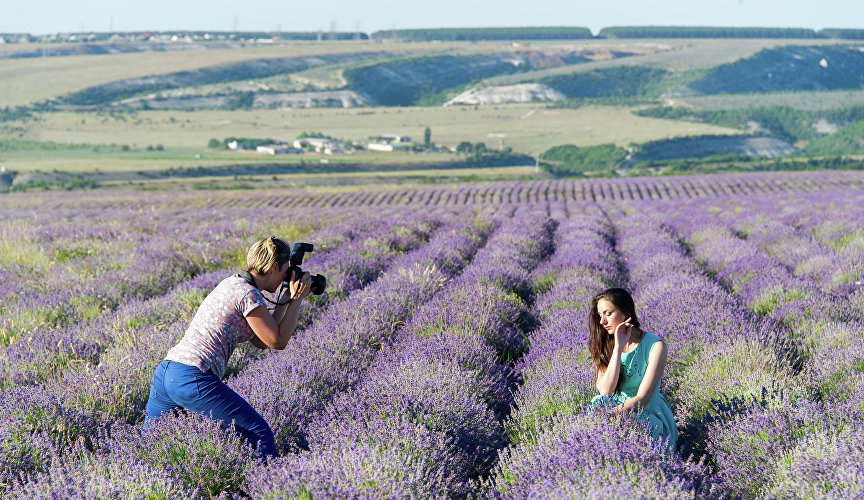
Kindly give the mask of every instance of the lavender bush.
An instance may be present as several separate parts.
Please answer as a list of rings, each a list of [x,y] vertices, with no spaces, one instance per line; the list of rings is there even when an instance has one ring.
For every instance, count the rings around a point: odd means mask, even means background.
[[[393,190],[374,194],[262,193],[258,196],[140,193],[121,196],[4,196],[0,242],[0,479],[8,496],[18,498],[450,498],[454,497],[531,498],[837,498],[860,497],[864,487],[860,469],[863,407],[857,395],[864,386],[864,321],[864,222],[859,173],[799,173],[781,177],[766,174],[706,177],[570,180]],[[247,243],[269,233],[316,243],[303,268],[327,275],[332,287],[302,310],[301,328],[284,352],[268,353],[241,347],[233,357],[226,381],[258,408],[275,430],[282,457],[266,463],[227,426],[180,412],[141,434],[140,420],[153,368],[181,334],[204,295],[241,262]],[[673,408],[680,434],[678,449],[671,453],[629,417],[586,412],[585,404],[595,393],[584,322],[591,296],[608,286],[624,286],[633,293],[643,326],[666,340],[670,358],[661,388]],[[207,208],[175,208],[190,201]]]

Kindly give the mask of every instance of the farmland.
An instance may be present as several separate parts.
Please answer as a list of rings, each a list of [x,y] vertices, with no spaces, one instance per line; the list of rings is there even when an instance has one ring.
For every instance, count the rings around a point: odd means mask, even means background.
[[[335,185],[349,182],[385,182],[366,173],[377,168],[395,182],[541,178],[558,175],[623,176],[638,172],[668,173],[763,170],[774,167],[732,164],[682,168],[662,164],[672,159],[698,159],[732,153],[758,160],[807,157],[852,168],[847,157],[860,154],[858,114],[831,121],[860,100],[861,42],[814,36],[801,39],[601,38],[558,40],[406,42],[386,38],[322,42],[276,39],[269,43],[226,41],[41,44],[4,50],[0,66],[0,166],[6,169],[3,190],[63,189],[70,187],[138,187],[142,189],[266,188],[265,178],[277,175],[273,187]],[[344,154],[311,153],[271,157],[227,148],[229,138],[290,143],[303,134],[322,134],[344,142]],[[542,153],[565,144],[580,148],[611,145],[628,150],[617,162],[567,166],[541,165],[542,172],[525,173]],[[408,136],[415,142],[400,151],[387,153],[367,148],[381,134]],[[464,143],[493,154],[471,159],[456,150]],[[795,134],[785,133],[777,117],[794,117]],[[324,179],[323,165],[334,165],[332,182]],[[489,175],[469,169],[511,168]],[[468,94],[483,98],[452,101],[455,97]],[[777,106],[766,114],[747,110]],[[431,133],[428,144],[420,141],[428,127]],[[751,148],[748,140],[772,145]]]
[[[464,184],[404,188],[166,193],[109,191],[4,195],[0,270],[3,274],[0,381],[3,481],[10,496],[212,497],[224,492],[260,497],[399,497],[477,496],[492,498],[615,496],[682,497],[853,496],[863,487],[853,471],[860,457],[862,357],[856,341],[861,334],[864,221],[860,220],[864,174],[850,171]],[[241,265],[246,245],[269,233],[317,245],[303,268],[328,275],[329,292],[303,305],[300,331],[282,352],[261,352],[247,345],[233,354],[226,382],[259,410],[274,430],[282,457],[264,465],[250,447],[209,421],[188,414],[164,419],[141,436],[140,422],[153,369],[179,337],[206,292]],[[584,318],[592,295],[610,285],[632,290],[643,327],[667,340],[670,355],[663,386],[682,435],[676,453],[670,455],[629,418],[584,411],[594,391]]]
[[[325,130],[331,135],[349,140],[362,140],[373,134],[397,130],[414,137],[422,137],[424,128],[429,126],[436,142],[455,145],[461,141],[482,142],[497,150],[501,142],[515,149],[538,154],[552,145],[569,142],[589,145],[611,142],[626,145],[630,140],[647,141],[675,135],[688,135],[737,132],[726,128],[685,122],[669,124],[664,121],[633,116],[623,107],[588,107],[572,110],[543,108],[529,103],[480,108],[448,107],[369,108],[362,110],[331,108],[300,110],[208,111],[147,111],[115,116],[93,113],[53,113],[27,126],[22,139],[70,144],[84,143],[92,146],[76,152],[57,154],[58,158],[51,158],[52,153],[38,150],[4,153],[4,164],[21,171],[61,169],[69,171],[116,170],[154,170],[158,168],[205,166],[273,162],[270,158],[248,152],[244,154],[206,150],[208,139],[234,136],[294,139],[302,131]],[[95,153],[91,149],[101,146],[104,151],[111,145],[129,145],[134,150],[127,153],[106,151]],[[365,151],[361,159],[371,163],[385,161],[392,157]],[[423,161],[424,157],[414,158],[399,155],[397,162]],[[141,150],[162,144],[167,149],[162,153]],[[194,154],[203,153],[203,158],[194,160]],[[75,161],[65,164],[63,157]],[[343,161],[358,161],[354,157]]]

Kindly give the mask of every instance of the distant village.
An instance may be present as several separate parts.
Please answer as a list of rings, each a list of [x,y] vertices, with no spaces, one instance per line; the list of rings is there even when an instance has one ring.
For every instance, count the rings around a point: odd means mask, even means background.
[[[102,42],[125,43],[155,43],[160,44],[206,42],[237,42],[267,44],[283,40],[304,40],[315,41],[334,40],[369,39],[368,35],[364,33],[342,32],[335,33],[322,31],[312,32],[286,32],[282,33],[248,32],[144,32],[88,32],[40,34],[36,35],[27,33],[0,33],[0,44],[61,43],[87,43]]]
[[[328,155],[334,155],[341,154],[349,150],[364,149],[372,151],[385,152],[404,151],[412,148],[413,144],[411,137],[394,134],[382,134],[365,143],[354,142],[349,145],[335,139],[323,137],[305,137],[295,140],[291,143],[283,142],[275,142],[253,146],[257,153],[273,156],[280,155],[302,154],[308,151]],[[236,151],[251,150],[253,149],[240,138],[227,142],[228,149]]]

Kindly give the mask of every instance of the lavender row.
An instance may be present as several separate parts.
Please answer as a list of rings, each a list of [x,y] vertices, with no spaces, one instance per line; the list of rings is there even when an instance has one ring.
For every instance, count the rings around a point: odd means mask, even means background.
[[[305,445],[305,432],[309,419],[321,410],[326,402],[336,394],[351,388],[370,365],[382,343],[387,342],[414,310],[438,291],[450,277],[470,259],[493,226],[480,219],[476,222],[447,225],[438,231],[426,246],[400,257],[381,278],[364,289],[335,304],[309,328],[297,336],[284,351],[251,364],[228,384],[246,398],[268,421],[277,437],[277,445],[283,452]],[[261,379],[278,382],[278,387],[265,392],[261,390]]]
[[[641,177],[498,182],[488,183],[464,183],[448,186],[425,186],[395,190],[391,188],[335,192],[302,190],[256,191],[253,197],[248,192],[158,193],[113,192],[49,193],[9,194],[0,199],[0,206],[7,209],[57,207],[94,208],[117,207],[134,208],[204,206],[223,210],[256,207],[290,210],[304,208],[318,211],[331,210],[330,207],[403,211],[416,207],[471,206],[557,202],[573,200],[580,202],[605,202],[695,199],[699,198],[755,196],[766,197],[800,196],[807,193],[832,191],[859,192],[864,186],[864,176],[860,171],[798,172],[773,172],[676,176],[670,177]]]
[[[104,354],[100,363],[96,366],[70,372],[65,376],[57,380],[55,390],[70,404],[107,412],[116,418],[134,422],[140,419],[146,401],[150,374],[171,346],[178,342],[185,327],[200,302],[207,295],[204,291],[193,295],[181,302],[189,317],[179,317],[178,321],[145,325],[143,329],[128,331]],[[424,216],[413,219],[414,227],[420,228],[413,242],[418,245],[424,242],[423,231],[430,231],[439,224]],[[382,240],[389,240],[392,235],[411,225],[393,224],[392,232],[383,226],[376,235]],[[376,246],[380,253],[380,260],[387,262],[396,256],[389,246]],[[225,272],[213,276],[205,275],[201,277],[210,283],[224,277]],[[237,363],[244,363],[242,359],[232,362],[232,370],[237,370]]]
[[[26,250],[25,256],[13,256],[3,266],[3,280],[8,284],[2,292],[3,323],[0,327],[0,339],[4,345],[12,344],[37,330],[74,325],[79,322],[98,317],[128,300],[145,298],[161,294],[178,282],[206,270],[219,268],[241,243],[244,232],[233,225],[217,222],[168,220],[166,224],[147,228],[136,227],[130,213],[105,213],[104,219],[75,217],[62,224],[50,222],[58,214],[43,215],[36,220],[11,221],[4,232],[5,245]],[[188,241],[181,245],[176,240],[181,230]]]
[[[494,462],[497,450],[507,442],[500,420],[509,407],[514,379],[507,362],[525,349],[523,331],[528,324],[528,310],[521,297],[530,293],[529,273],[550,251],[552,223],[543,207],[518,211],[489,241],[467,268],[432,300],[422,305],[351,390],[340,395],[308,426],[310,451],[285,459],[253,474],[250,487],[254,496],[277,496],[305,490],[313,496],[412,497],[463,496],[469,492],[469,481],[485,474]]]
[[[239,266],[245,257],[245,247],[257,232],[250,229],[256,218],[273,219],[268,228],[293,238],[307,235],[317,224],[312,216],[296,216],[290,224],[263,212],[217,213],[207,210],[189,210],[159,213],[99,210],[84,212],[67,212],[13,213],[0,227],[4,237],[0,257],[0,277],[9,284],[0,293],[0,309],[3,313],[0,335],[4,346],[32,336],[44,336],[46,331],[79,327],[104,316],[123,304],[161,295],[179,282],[206,271]]]
[[[517,443],[501,453],[501,460],[488,484],[490,497],[499,498],[572,497],[690,497],[712,491],[708,469],[699,463],[671,454],[628,417],[585,412],[587,403],[596,392],[592,379],[593,369],[587,350],[587,325],[585,320],[592,295],[609,285],[621,285],[627,274],[620,264],[631,264],[632,255],[619,256],[612,243],[628,244],[629,235],[620,233],[621,227],[613,228],[602,214],[566,222],[570,236],[561,246],[554,259],[563,270],[555,285],[537,302],[544,323],[532,336],[532,350],[520,364],[525,382],[517,398],[517,407],[508,426]],[[651,247],[651,232],[643,232],[642,244]]]
[[[797,200],[793,203],[787,202],[774,209],[780,215],[768,217],[765,213],[771,213],[771,203],[752,201],[741,203],[742,214],[719,212],[718,216],[728,221],[735,231],[757,244],[773,257],[784,263],[795,275],[815,284],[825,293],[845,298],[851,295],[860,298],[861,280],[864,275],[864,219],[859,210],[861,200],[826,196],[811,196],[804,200]]]
[[[126,301],[116,309],[89,320],[58,328],[40,329],[26,334],[21,342],[16,342],[3,349],[0,359],[0,379],[3,387],[32,384],[50,379],[65,371],[70,365],[97,364],[101,355],[113,345],[134,334],[137,328],[146,324],[169,323],[179,320],[188,307],[195,307],[202,297],[196,297],[207,287],[212,287],[211,280],[205,280],[193,291],[182,285],[169,295],[152,298],[133,298]],[[333,249],[356,233],[372,225],[377,226],[380,222],[370,219],[333,226],[326,231],[314,232],[310,235],[312,239],[324,241],[324,255],[328,255],[328,249]],[[234,237],[222,235],[220,239],[230,240]],[[300,235],[294,230],[294,237]]]
[[[788,496],[793,494],[843,496],[862,488],[861,481],[849,473],[851,465],[862,458],[862,453],[847,441],[862,432],[862,409],[854,394],[864,386],[864,351],[857,340],[864,331],[864,324],[854,313],[848,300],[856,295],[855,287],[838,287],[837,273],[857,273],[853,266],[847,267],[848,255],[832,255],[828,248],[808,245],[807,233],[818,234],[834,223],[823,220],[815,223],[820,230],[795,233],[794,246],[808,255],[829,261],[825,266],[837,271],[828,274],[832,279],[824,286],[834,294],[816,293],[807,301],[785,305],[783,320],[802,341],[804,368],[796,379],[794,388],[785,394],[768,394],[759,399],[746,402],[734,418],[710,429],[709,451],[715,457],[719,477],[737,494],[749,496]],[[763,231],[750,239],[773,249],[771,231]],[[795,219],[819,220],[818,207],[796,213]],[[774,234],[782,232],[776,222],[767,222]],[[806,281],[820,283],[817,278]]]
[[[808,476],[787,467],[790,453],[799,453],[807,460],[819,459],[801,446],[814,439],[825,440],[850,425],[855,429],[859,427],[860,413],[833,402],[807,401],[808,369],[796,374],[784,360],[789,352],[783,338],[791,330],[777,326],[769,315],[760,320],[752,318],[748,322],[758,334],[755,339],[748,335],[733,335],[728,345],[701,342],[709,348],[699,354],[692,366],[676,374],[673,361],[669,384],[680,427],[681,401],[686,401],[688,393],[697,393],[706,387],[718,387],[722,390],[714,398],[715,409],[700,419],[691,418],[684,427],[686,452],[706,456],[715,470],[713,493],[755,497],[778,494],[791,484],[801,487]],[[698,243],[691,248],[712,250],[711,255],[697,254],[706,264],[725,252],[731,259],[717,276],[741,276],[741,272],[758,273],[752,264],[760,262],[765,269],[757,281],[765,288],[777,287],[771,280],[789,279],[782,266],[735,237],[723,239],[726,248]],[[707,235],[704,222],[697,219],[690,234]],[[797,302],[784,305],[784,315],[777,315],[787,321]],[[694,314],[706,313],[704,306],[692,309]],[[726,284],[735,289],[736,280],[725,278]],[[758,287],[753,285],[750,297],[758,296]],[[715,234],[726,236],[723,231],[712,225]],[[640,239],[644,237],[644,224],[639,224]],[[706,373],[721,375],[721,379],[706,377]],[[735,328],[746,332],[747,323]],[[835,458],[825,457],[823,463]]]
[[[114,345],[103,354],[95,366],[85,364],[44,386],[23,392],[10,390],[4,394],[12,407],[21,408],[21,418],[25,421],[38,421],[35,428],[19,429],[20,421],[13,419],[3,422],[7,432],[15,436],[25,436],[28,432],[49,436],[48,443],[69,444],[80,434],[88,439],[94,434],[88,430],[92,426],[57,436],[57,428],[80,429],[69,424],[70,420],[81,419],[104,426],[116,419],[138,421],[146,400],[150,377],[153,369],[170,346],[177,342],[196,307],[204,297],[224,276],[224,271],[202,275],[185,283],[169,295],[120,309],[111,323],[115,336]],[[8,442],[3,454],[6,469],[14,471],[17,467],[40,469],[50,455],[52,448],[43,446],[30,446],[22,449],[13,445],[17,438]],[[429,230],[438,224],[426,216],[393,223],[391,234],[385,232],[377,234],[381,241],[390,241],[393,235],[417,234],[406,229],[425,228]],[[394,254],[392,247],[371,245],[376,248],[387,248]],[[367,238],[367,242],[379,241],[374,238]],[[54,406],[46,407],[44,402],[50,402]]]
[[[591,365],[587,349],[588,341],[586,319],[592,296],[601,290],[621,283],[620,269],[612,243],[614,237],[611,226],[603,214],[593,213],[572,217],[562,222],[556,232],[556,251],[550,258],[535,270],[533,279],[540,294],[534,305],[534,313],[541,325],[528,336],[530,350],[515,367],[524,382],[515,397],[514,407],[506,426],[511,443],[517,444],[528,441],[545,425],[544,420],[555,415],[579,413],[595,391],[590,379]]]
[[[694,460],[707,454],[707,423],[724,410],[723,401],[759,394],[776,379],[790,381],[789,372],[765,344],[777,334],[763,331],[763,326],[771,327],[751,313],[712,280],[686,254],[685,249],[655,221],[643,216],[616,217],[614,233],[617,240],[615,251],[607,244],[594,251],[595,260],[619,253],[626,272],[608,277],[624,277],[638,302],[642,327],[663,337],[669,347],[669,363],[664,391],[671,401],[681,431],[682,455],[671,455],[632,422],[623,422],[598,414],[586,414],[582,408],[594,392],[587,352],[561,348],[545,359],[538,356],[537,365],[553,373],[564,372],[568,375],[538,384],[553,388],[548,395],[539,390],[534,403],[540,410],[521,421],[514,420],[513,426],[523,441],[502,454],[502,460],[493,479],[493,495],[510,498],[536,496],[625,496],[670,497],[714,496],[724,489],[705,464]],[[526,396],[531,394],[533,359],[526,356]],[[559,341],[584,346],[587,333],[580,338]],[[587,307],[582,304],[581,316],[571,318],[569,324],[584,319]],[[548,295],[553,304],[559,303],[554,290]],[[741,362],[731,374],[726,366]],[[538,429],[537,420],[540,415],[544,425]],[[581,370],[569,368],[575,363]],[[521,417],[519,408],[513,417]]]

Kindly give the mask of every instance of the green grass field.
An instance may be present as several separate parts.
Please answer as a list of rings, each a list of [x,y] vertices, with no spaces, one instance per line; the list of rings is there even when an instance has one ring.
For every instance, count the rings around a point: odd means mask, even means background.
[[[205,148],[210,138],[241,137],[269,138],[291,141],[304,131],[315,131],[352,141],[366,140],[370,136],[388,133],[408,135],[421,142],[426,126],[431,129],[433,143],[452,147],[463,141],[482,142],[492,149],[498,149],[502,144],[516,151],[534,156],[557,144],[592,145],[610,143],[620,145],[685,135],[738,133],[731,129],[707,125],[639,117],[632,115],[627,107],[587,106],[575,109],[550,109],[538,104],[510,104],[481,107],[338,108],[279,110],[177,112],[173,111],[147,111],[113,116],[95,113],[61,113],[41,114],[39,120],[25,123],[21,139],[100,146],[116,145],[111,151],[88,148],[68,151],[0,151],[0,164],[22,172],[59,170],[77,172],[100,170],[149,170],[173,167],[207,166],[243,163],[273,163],[275,158],[251,152],[210,151]],[[454,160],[457,155],[442,155],[364,152],[360,154],[333,157],[332,161],[399,162],[424,162]],[[324,156],[308,154],[294,157],[276,157],[275,161],[317,161]],[[163,145],[165,151],[146,151],[147,146]],[[122,153],[115,148],[127,144],[132,151]]]

